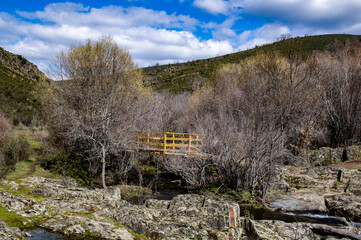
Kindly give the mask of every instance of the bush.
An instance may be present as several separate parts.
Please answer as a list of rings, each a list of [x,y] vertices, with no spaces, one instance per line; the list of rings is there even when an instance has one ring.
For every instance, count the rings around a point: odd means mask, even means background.
[[[24,161],[28,160],[30,156],[31,152],[31,148],[29,144],[24,138],[25,137],[10,137],[5,139],[4,144],[2,151],[0,155],[0,175],[3,176],[11,171],[13,171],[17,162]]]
[[[41,167],[54,173],[60,174],[64,176],[69,176],[85,183],[86,184],[90,185],[90,178],[91,178],[89,170],[89,162],[85,160],[79,154],[78,156],[77,151],[79,150],[72,149],[68,150],[62,150],[56,153],[48,154],[41,157],[40,162]]]
[[[0,147],[3,146],[4,141],[7,136],[9,133],[11,129],[11,125],[9,120],[6,117],[4,113],[0,112]]]

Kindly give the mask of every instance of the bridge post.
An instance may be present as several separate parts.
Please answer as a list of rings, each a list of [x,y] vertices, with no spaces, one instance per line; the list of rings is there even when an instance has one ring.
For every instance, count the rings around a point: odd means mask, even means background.
[[[175,139],[174,141],[175,138],[175,134],[173,132],[172,136],[173,134],[173,149],[172,147],[173,151],[174,153],[175,147]]]
[[[150,141],[150,135],[148,132],[147,137],[147,142],[146,146],[147,144],[146,149],[149,150],[149,147],[150,143],[149,145]]]
[[[191,149],[192,143],[191,145],[192,139],[192,137],[190,133],[189,135],[189,145],[188,154],[191,155]]]
[[[163,151],[164,149],[164,154],[166,154],[166,146],[167,142],[166,137],[167,139],[167,133],[164,133],[164,146],[162,147],[164,147]]]
[[[138,132],[137,137],[137,152],[139,152],[140,142],[140,136]]]

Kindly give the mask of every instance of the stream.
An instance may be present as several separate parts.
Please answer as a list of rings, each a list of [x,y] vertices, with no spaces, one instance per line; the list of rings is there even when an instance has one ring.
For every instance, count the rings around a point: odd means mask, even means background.
[[[325,213],[321,213],[317,214],[313,213],[308,213],[278,212],[263,208],[256,208],[249,205],[239,204],[240,208],[240,215],[249,217],[255,220],[274,220],[283,221],[289,223],[302,222],[306,223],[323,224],[334,226],[345,226],[350,225],[358,229],[358,234],[361,235],[361,223],[349,222],[344,218],[335,216],[330,216]],[[189,192],[186,186],[182,186],[180,181],[169,177],[159,177],[157,184],[157,189],[153,188],[154,193],[150,198],[161,200],[170,200],[181,194],[186,194]],[[37,228],[26,231],[33,236],[25,238],[29,240],[39,240],[43,239],[54,240],[70,240],[67,237],[59,234],[48,231],[42,228]],[[142,200],[137,202],[141,204]],[[137,200],[132,204],[136,204]]]
[[[240,216],[247,216],[255,220],[274,220],[283,221],[288,223],[303,222],[305,223],[322,224],[333,226],[345,226],[350,225],[358,229],[358,234],[361,235],[361,223],[352,222],[348,222],[345,218],[336,216],[330,216],[326,213],[303,213],[285,212],[287,213],[273,211],[268,209],[262,208],[257,208],[247,205],[240,204]],[[151,198],[162,200],[170,200],[180,194],[187,194],[188,192],[187,187],[181,185],[179,181],[170,178],[164,177],[159,177],[157,187],[157,192]]]
[[[52,232],[42,228],[36,228],[32,229],[25,231],[32,236],[25,238],[28,240],[66,240],[70,240],[70,238],[68,238],[60,234]]]

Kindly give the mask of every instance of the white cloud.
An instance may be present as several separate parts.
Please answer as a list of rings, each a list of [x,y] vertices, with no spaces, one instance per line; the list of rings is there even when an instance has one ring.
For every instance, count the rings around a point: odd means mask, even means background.
[[[245,31],[241,34],[239,36],[239,45],[237,50],[240,51],[248,49],[268,43],[274,42],[276,38],[282,35],[283,34],[289,34],[292,32],[287,27],[276,24],[266,24],[260,28],[252,31]]]
[[[328,28],[332,29],[333,28],[343,26],[347,27],[348,24],[353,24],[354,22],[361,21],[361,0],[280,0],[240,0],[239,4],[243,9],[244,12],[260,16],[276,18],[291,23],[301,23],[308,26],[315,26],[327,29]]]
[[[226,14],[228,10],[229,7],[228,2],[221,0],[195,0],[193,4],[193,5],[197,7],[205,10],[213,14],[217,14],[221,13],[222,14]]]
[[[112,6],[100,8],[89,8],[79,4],[69,3],[49,4],[43,11],[31,12],[17,12],[22,18],[20,19],[5,13],[0,13],[0,44],[6,49],[12,52],[23,55],[38,65],[43,71],[50,60],[54,56],[61,50],[66,48],[75,43],[88,38],[96,39],[105,34],[112,34],[115,40],[121,47],[125,47],[132,55],[139,66],[148,66],[157,63],[166,63],[181,62],[195,59],[212,57],[229,53],[233,51],[232,44],[226,40],[202,40],[198,38],[191,32],[199,22],[195,19],[188,16],[167,13],[163,11],[156,11],[148,9],[135,7],[125,8],[117,6]]]
[[[63,3],[49,4],[43,11],[29,12],[17,12],[19,16],[15,17],[9,14],[0,12],[0,45],[11,52],[23,55],[40,66],[43,71],[50,60],[61,50],[66,49],[71,45],[88,38],[96,39],[105,34],[111,34],[119,45],[126,48],[140,66],[148,66],[157,63],[163,64],[212,57],[250,48],[259,45],[272,42],[283,34],[289,34],[297,36],[331,33],[346,33],[361,34],[361,0],[353,0],[344,1],[338,0],[194,0],[184,0],[183,4],[192,4],[213,14],[223,14],[223,22],[202,22],[192,17],[175,13],[169,14],[164,11],[157,11],[140,7],[132,7],[110,6],[99,8],[92,8],[79,4],[67,2]],[[264,24],[256,29],[237,31],[237,23],[241,27],[243,14],[270,17],[278,20]],[[213,39],[205,40],[195,36],[196,31],[210,32]]]

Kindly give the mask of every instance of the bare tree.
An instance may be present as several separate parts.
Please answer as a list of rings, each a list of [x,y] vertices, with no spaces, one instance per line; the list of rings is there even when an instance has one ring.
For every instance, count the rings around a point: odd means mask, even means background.
[[[11,125],[9,119],[7,119],[4,113],[0,111],[0,144],[2,145],[5,139],[8,135],[11,129]]]
[[[103,37],[96,41],[89,40],[84,44],[75,46],[57,56],[52,67],[52,71],[57,78],[64,81],[54,83],[54,93],[51,99],[52,114],[51,119],[54,126],[58,128],[58,133],[71,144],[77,144],[86,153],[85,157],[96,166],[100,161],[102,168],[102,185],[106,189],[105,175],[107,159],[118,152],[127,148],[127,144],[131,142],[131,137],[137,129],[140,118],[144,112],[140,107],[144,96],[150,94],[141,86],[141,74],[137,69],[128,52],[118,47],[111,37]]]
[[[323,90],[322,93],[323,106],[322,110],[324,122],[323,123],[327,128],[327,135],[332,146],[337,146],[341,144],[347,144],[347,141],[361,141],[361,82],[361,47],[360,43],[352,43],[348,42],[345,47],[327,53],[319,54],[317,57],[320,75],[319,80]]]

